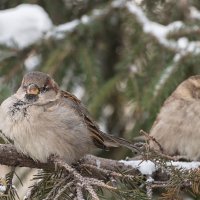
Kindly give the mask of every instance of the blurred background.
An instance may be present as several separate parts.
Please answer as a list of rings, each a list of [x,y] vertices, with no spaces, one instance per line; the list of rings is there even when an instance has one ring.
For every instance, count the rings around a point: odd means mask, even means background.
[[[36,0],[0,0],[0,102],[13,93],[19,86],[23,75],[29,71],[38,70],[52,75],[62,88],[76,95],[86,106],[103,131],[118,136],[132,140],[135,137],[140,135],[139,130],[149,131],[160,107],[164,101],[181,81],[192,75],[200,74],[200,0],[137,0],[133,1],[119,0],[58,0],[54,1]],[[109,152],[101,152],[101,156],[117,159],[124,158],[128,153],[124,150],[115,149]]]

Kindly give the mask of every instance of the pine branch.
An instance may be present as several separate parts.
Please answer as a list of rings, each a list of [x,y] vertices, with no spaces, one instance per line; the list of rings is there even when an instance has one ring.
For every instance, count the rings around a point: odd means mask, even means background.
[[[16,151],[15,147],[13,145],[5,144],[0,144],[0,164],[3,165],[18,167],[25,167],[43,169],[54,169],[54,161],[50,159],[47,163],[42,163],[38,161],[34,161],[34,160]],[[101,158],[91,155],[87,155],[81,160],[81,164],[85,164],[103,168],[112,171],[120,170],[121,171],[127,171],[131,169],[133,174],[133,171],[131,167],[119,162],[115,160]],[[134,173],[138,173],[136,169]]]
[[[46,163],[42,163],[34,160],[26,156],[21,154],[22,153],[17,152],[14,146],[7,144],[0,144],[0,164],[9,166],[20,167],[38,168],[41,169],[53,169],[54,167],[53,162]]]
[[[48,171],[49,175],[56,173],[55,169],[58,167],[65,170],[65,171],[62,177],[65,179],[60,179],[61,177],[52,186],[52,188],[49,192],[49,196],[61,196],[65,194],[66,190],[75,188],[76,194],[80,199],[85,192],[90,195],[94,199],[98,199],[96,188],[100,188],[115,192],[119,192],[120,195],[128,195],[127,193],[120,190],[117,183],[121,183],[126,184],[127,188],[132,187],[134,192],[139,185],[145,189],[149,198],[152,196],[152,189],[161,188],[167,191],[162,195],[167,196],[172,194],[172,189],[176,186],[180,187],[180,191],[175,191],[177,194],[181,191],[181,188],[191,189],[194,194],[199,194],[200,182],[200,176],[198,168],[199,164],[197,163],[196,170],[192,168],[194,170],[187,170],[177,166],[177,162],[172,161],[167,163],[166,157],[162,157],[162,154],[157,154],[157,159],[155,152],[148,152],[149,161],[133,160],[135,161],[119,161],[97,157],[92,155],[88,155],[74,165],[70,166],[59,158],[53,157],[49,159],[48,163],[42,163],[35,161],[28,157],[17,152],[13,145],[0,144],[0,164],[17,167],[21,167],[40,168]],[[144,172],[144,164],[146,169],[151,161],[151,168],[152,164],[157,166],[147,177],[143,175],[150,172]],[[38,192],[37,188],[42,186],[43,182],[37,184],[32,189],[27,196],[36,196],[35,191]],[[54,193],[61,184],[60,193]],[[70,183],[71,184],[65,187],[66,183]],[[113,179],[115,183],[113,186],[112,181]],[[134,162],[140,164],[135,165]],[[66,176],[66,172],[70,177]],[[52,181],[52,178],[48,179]]]

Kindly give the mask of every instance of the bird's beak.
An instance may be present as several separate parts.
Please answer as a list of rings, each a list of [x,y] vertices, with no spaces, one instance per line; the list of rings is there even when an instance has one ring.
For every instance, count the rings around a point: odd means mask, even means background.
[[[37,85],[35,84],[32,84],[28,85],[26,92],[28,95],[38,95],[40,91]]]

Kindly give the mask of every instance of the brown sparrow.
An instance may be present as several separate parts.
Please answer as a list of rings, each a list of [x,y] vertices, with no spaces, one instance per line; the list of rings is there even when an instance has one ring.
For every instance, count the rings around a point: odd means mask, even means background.
[[[41,162],[46,162],[51,155],[58,156],[69,164],[78,160],[86,154],[91,152],[95,147],[104,148],[110,147],[125,146],[133,150],[133,145],[124,139],[115,137],[102,132],[97,125],[89,116],[87,111],[80,101],[73,95],[60,89],[55,81],[47,74],[40,72],[30,72],[24,76],[20,87],[16,93],[4,101],[3,102],[0,107],[0,129],[5,136],[13,141],[16,148],[19,151],[35,160],[39,160]]]
[[[153,125],[150,131],[150,136],[152,136],[156,141],[150,141],[150,146],[155,149],[160,150],[167,154],[172,156],[177,155],[183,156],[191,160],[200,160],[200,75],[196,75],[189,78],[180,84],[167,100],[165,102],[158,115],[156,120]]]

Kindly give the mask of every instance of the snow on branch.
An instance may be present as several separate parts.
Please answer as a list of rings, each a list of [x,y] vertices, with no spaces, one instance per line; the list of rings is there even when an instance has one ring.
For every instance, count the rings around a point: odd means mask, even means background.
[[[93,13],[89,16],[90,15],[84,15],[79,19],[75,19],[71,21],[54,27],[54,29],[48,32],[47,31],[46,38],[48,39],[49,37],[53,37],[55,39],[61,39],[65,38],[67,33],[71,33],[72,32],[80,25],[87,25],[91,23],[96,19],[108,13],[108,9],[95,9],[91,12]]]
[[[139,170],[141,174],[146,175],[153,175],[153,173],[157,171],[159,168],[155,163],[149,160],[148,161],[140,160],[135,160],[127,161],[121,160],[123,161],[119,161],[127,166],[130,166],[135,169],[137,169]],[[178,169],[182,169],[189,170],[198,169],[200,166],[200,162],[195,161],[189,162],[174,161],[166,162],[167,166],[173,166]]]
[[[109,8],[99,9],[94,9],[90,15],[84,15],[79,19],[75,19],[69,22],[56,26],[52,22],[46,11],[38,5],[30,4],[22,4],[14,8],[0,11],[0,26],[2,27],[0,33],[0,44],[5,45],[9,47],[19,49],[23,49],[43,39],[49,39],[50,37],[54,39],[63,39],[67,34],[72,32],[80,25],[87,25],[89,24],[98,18],[109,12]]]
[[[0,11],[0,24],[2,28],[0,34],[0,43],[8,46],[16,48],[21,49],[25,48],[43,39],[47,39],[50,37],[56,39],[63,39],[67,34],[72,32],[81,25],[89,25],[97,19],[107,14],[112,9],[126,9],[133,15],[134,15],[139,24],[142,26],[144,32],[150,35],[156,39],[160,45],[176,53],[187,54],[191,53],[196,55],[200,53],[200,41],[190,41],[185,37],[181,37],[176,40],[168,37],[171,33],[176,32],[179,30],[183,31],[183,30],[188,28],[182,21],[176,21],[171,23],[166,26],[150,20],[145,14],[141,7],[135,3],[135,1],[118,0],[114,0],[107,6],[103,8],[99,9],[95,9],[91,11],[89,15],[84,15],[79,19],[75,19],[69,22],[56,26],[54,26],[50,18],[44,9],[38,5],[28,4],[22,4],[14,8]],[[196,8],[192,7],[190,9],[190,17],[194,19],[199,19],[200,13]],[[195,32],[199,31],[199,27],[197,26],[195,27],[189,27]]]
[[[142,27],[144,32],[152,36],[157,40],[159,44],[168,49],[176,53],[184,54],[184,55],[192,53],[194,55],[196,55],[200,53],[200,41],[190,41],[185,37],[183,38],[179,38],[176,42],[176,40],[169,39],[168,36],[171,32],[186,28],[186,26],[184,23],[180,21],[176,21],[171,23],[166,26],[163,25],[156,22],[154,22],[148,19],[143,11],[135,2],[136,1],[130,1],[132,2],[127,2],[125,5],[129,12],[135,16],[137,21]]]
[[[52,29],[53,25],[51,20],[48,15],[43,8],[38,5],[34,4],[22,4],[16,7],[0,11],[0,28],[1,26],[0,35],[0,44],[6,45],[6,46],[19,49],[22,49],[31,45],[40,40],[44,37],[44,33]]]
[[[100,168],[104,168],[105,170],[109,170],[113,171],[118,170],[124,171],[132,169],[134,169],[134,173],[133,171],[129,172],[132,174],[136,174],[139,172],[144,175],[151,175],[159,169],[159,166],[157,165],[153,162],[149,160],[131,160],[127,161],[123,160],[119,161],[108,159],[98,157],[91,155],[86,155],[79,164],[84,165],[91,165],[95,166],[100,169]],[[53,169],[54,165],[51,159],[50,159],[48,163],[41,163],[37,161],[35,161],[28,157],[16,151],[15,147],[13,145],[5,144],[0,144],[0,164],[4,165],[13,166],[35,168],[49,169]],[[183,168],[187,170],[198,169],[200,166],[200,162],[192,161],[194,162],[189,162],[169,161],[171,162],[167,162],[167,166],[174,166],[178,168],[178,169]]]
[[[151,175],[159,169],[159,165],[149,160],[131,160],[127,161],[123,160],[119,161],[108,159],[98,157],[91,155],[86,155],[79,164],[84,165],[91,165],[95,166],[100,169],[100,168],[104,168],[105,170],[109,170],[113,171],[118,170],[124,171],[132,169],[134,169],[134,173],[133,171],[129,172],[132,174],[136,174],[139,172],[144,175]],[[53,163],[51,158],[48,163],[41,163],[37,161],[35,161],[28,157],[17,152],[14,146],[12,145],[4,144],[0,144],[0,164],[4,165],[13,166],[35,168],[49,169],[53,169],[54,168],[54,164]],[[167,161],[167,166],[171,166],[188,170],[197,169],[200,167],[200,162],[195,161],[189,162],[169,161],[168,163]]]
[[[188,27],[181,21],[176,21],[169,24],[165,26],[156,22],[152,21],[146,16],[144,12],[140,6],[136,4],[134,0],[124,3],[125,6],[130,13],[134,16],[138,23],[142,26],[144,33],[148,34],[154,38],[160,45],[169,50],[175,53],[174,57],[171,64],[164,70],[156,85],[154,89],[154,98],[156,98],[162,90],[168,80],[171,76],[177,69],[179,66],[179,64],[188,54],[197,55],[200,53],[200,41],[190,41],[185,35],[190,35],[194,33],[200,34],[200,29],[197,25]],[[200,12],[196,8],[192,7],[190,9],[190,18],[195,19],[200,19]],[[172,38],[173,35],[178,36],[177,39]],[[185,34],[183,38],[181,34]]]
[[[171,64],[165,68],[160,77],[159,78],[159,79],[156,85],[155,86],[153,94],[154,98],[156,98],[160,93],[167,82],[168,80],[171,76],[177,69],[180,66],[178,65],[185,56],[186,55],[184,55],[177,53],[174,57],[172,61],[172,64]]]
[[[190,7],[190,18],[198,20],[200,20],[200,11],[198,10],[196,10],[198,9],[194,7]]]
[[[199,170],[200,162],[188,162],[168,161],[162,162],[164,161],[161,155],[155,159],[147,160],[142,159],[140,160],[131,160],[127,161],[123,160],[120,161],[96,157],[97,156],[89,155],[85,156],[82,160],[72,167],[63,161],[56,157],[51,158],[48,163],[41,163],[33,160],[17,152],[14,146],[0,144],[0,164],[11,166],[15,166],[45,169],[49,171],[49,176],[44,170],[44,174],[50,177],[49,180],[53,179],[53,177],[59,177],[55,185],[53,181],[51,190],[47,196],[48,197],[52,195],[57,195],[61,194],[60,192],[56,193],[58,186],[66,190],[71,187],[76,188],[78,192],[80,188],[79,196],[82,196],[83,189],[87,189],[91,196],[98,199],[95,187],[104,188],[113,191],[117,191],[120,186],[115,184],[120,180],[122,184],[134,183],[137,188],[137,184],[146,191],[146,195],[150,198],[152,197],[154,188],[161,188],[167,190],[170,194],[170,188],[178,184],[178,187],[191,189],[196,184],[195,179],[200,176]],[[41,179],[43,172],[41,169],[38,175],[39,179],[28,192],[28,197],[25,199],[29,199],[37,193],[47,179]],[[55,176],[57,166],[67,170],[62,176]],[[126,194],[125,189],[123,186],[123,194]],[[154,153],[150,155],[148,151],[148,155],[155,156]],[[66,172],[69,176],[66,176]]]

